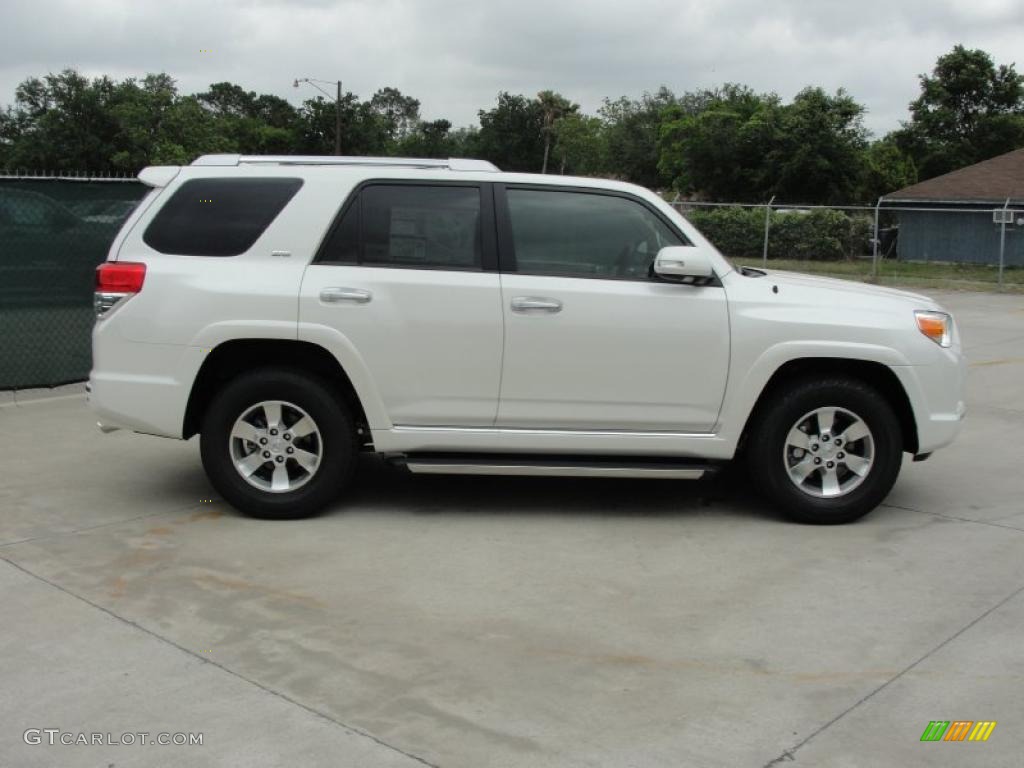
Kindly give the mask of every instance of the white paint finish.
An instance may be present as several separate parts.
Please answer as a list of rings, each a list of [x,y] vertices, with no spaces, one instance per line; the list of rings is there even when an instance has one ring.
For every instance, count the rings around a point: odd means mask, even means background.
[[[699,287],[652,281],[589,279],[509,274],[501,277],[506,326],[504,364],[497,426],[563,429],[607,429],[709,432],[716,421],[725,387],[729,358],[729,321],[725,292],[719,287]],[[559,312],[514,312],[510,304],[519,296],[543,297],[562,303]]]
[[[102,341],[96,342],[98,332],[94,329],[94,358],[90,381],[89,401],[99,420],[105,425],[129,429],[155,435],[181,438],[184,416],[192,384],[209,349],[191,346],[131,342],[112,334],[101,333]]]
[[[149,166],[140,171],[137,177],[139,181],[148,186],[155,188],[161,188],[166,186],[177,176],[181,169],[180,166]]]
[[[657,253],[653,266],[654,272],[658,275],[669,278],[711,278],[713,274],[713,267],[705,249],[697,248],[690,246],[666,246]]]
[[[921,396],[922,386],[953,387],[962,396],[962,351],[956,335],[951,349],[942,349],[917,330],[913,314],[914,309],[942,309],[935,301],[925,296],[847,281],[814,278],[769,270],[765,277],[746,277],[734,271],[722,279],[729,298],[732,335],[731,373],[716,433],[729,443],[736,445],[751,410],[773,374],[786,362],[808,358],[836,358],[876,362],[890,367],[905,384],[908,379],[917,385],[914,391],[907,390],[921,433],[927,433],[934,414]],[[944,445],[955,436],[959,422],[950,428],[948,424],[931,442]],[[903,368],[907,376],[898,373]]]
[[[396,453],[442,451],[533,453],[564,454],[574,456],[595,455],[670,456],[715,459],[730,459],[733,455],[736,444],[711,434],[691,434],[668,432],[650,432],[498,428],[474,429],[447,427],[397,427],[389,429],[372,429],[372,435],[376,451]]]
[[[117,261],[120,251],[125,241],[139,220],[143,218],[161,194],[162,189],[152,189],[142,199],[123,224],[108,250],[107,261]]]
[[[312,341],[311,326],[333,328],[359,356],[368,373],[364,377],[377,392],[388,422],[415,425],[453,425],[486,426],[493,424],[497,407],[502,345],[502,322],[498,276],[494,273],[315,264],[308,267],[301,289],[299,339]],[[321,294],[331,289],[368,292],[372,298],[367,301],[324,301]]]
[[[929,453],[950,444],[959,434],[967,410],[965,399],[967,371],[966,358],[958,356],[954,365],[916,366],[893,366],[892,369],[901,382],[914,410],[918,433],[919,453]]]

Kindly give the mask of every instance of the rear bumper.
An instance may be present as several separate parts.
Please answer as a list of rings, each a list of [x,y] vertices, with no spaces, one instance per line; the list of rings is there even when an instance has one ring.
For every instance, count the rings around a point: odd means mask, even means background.
[[[94,363],[87,386],[88,400],[97,416],[100,428],[105,431],[121,429],[180,439],[183,434],[184,419],[192,383],[205,355],[205,351],[195,347],[134,342],[121,338],[99,339],[94,336]]]

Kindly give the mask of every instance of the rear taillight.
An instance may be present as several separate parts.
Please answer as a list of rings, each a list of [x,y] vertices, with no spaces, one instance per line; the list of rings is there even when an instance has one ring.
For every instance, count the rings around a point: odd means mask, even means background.
[[[102,317],[123,299],[141,291],[144,282],[146,267],[145,263],[125,262],[105,262],[97,267],[96,274],[96,284],[94,298],[94,307],[97,318]]]

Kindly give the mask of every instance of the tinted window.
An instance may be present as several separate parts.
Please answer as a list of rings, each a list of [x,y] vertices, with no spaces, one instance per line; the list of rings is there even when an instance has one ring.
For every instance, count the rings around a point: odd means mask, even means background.
[[[647,207],[635,201],[620,197],[579,192],[538,190],[508,189],[507,194],[517,269],[521,273],[615,278],[646,279],[655,256],[662,246],[687,244]]]
[[[341,219],[336,225],[323,248],[322,255],[318,257],[319,261],[329,262],[358,263],[359,259],[359,233],[360,201],[358,195],[346,208]]]
[[[477,187],[437,186],[370,185],[360,192],[362,243],[361,263],[416,267],[479,268],[481,262],[480,193]]]
[[[296,193],[303,183],[300,179],[276,178],[252,179],[222,179],[196,179],[184,182],[160,210],[144,234],[143,239],[151,247],[163,253],[206,256],[234,256],[248,250]]]

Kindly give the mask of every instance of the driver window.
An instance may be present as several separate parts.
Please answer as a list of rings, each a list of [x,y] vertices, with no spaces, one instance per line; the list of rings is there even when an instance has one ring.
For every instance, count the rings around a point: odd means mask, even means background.
[[[616,196],[573,191],[509,189],[507,195],[517,269],[518,273],[617,279],[647,279],[652,261],[660,248],[671,245],[689,245],[648,208],[636,201]]]

